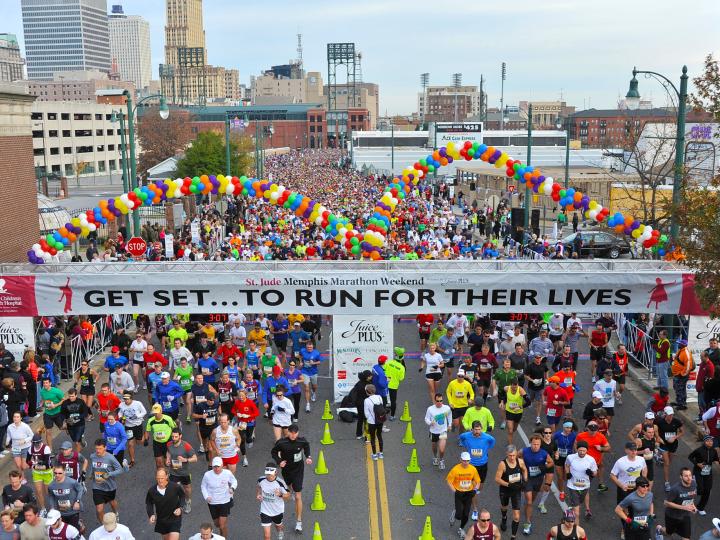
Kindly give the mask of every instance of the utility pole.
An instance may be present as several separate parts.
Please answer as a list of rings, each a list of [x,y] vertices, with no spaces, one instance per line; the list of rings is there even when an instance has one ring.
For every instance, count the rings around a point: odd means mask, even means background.
[[[506,79],[506,63],[502,61],[501,68],[501,88],[500,111],[500,129],[503,130],[504,128],[504,83]]]
[[[530,103],[528,107],[528,117],[527,148],[527,165],[531,166],[532,131],[532,103]],[[524,231],[528,233],[530,210],[530,202],[532,191],[526,184],[524,207]]]
[[[484,77],[481,73],[480,86],[480,117],[482,122],[486,121],[485,95],[484,90]]]

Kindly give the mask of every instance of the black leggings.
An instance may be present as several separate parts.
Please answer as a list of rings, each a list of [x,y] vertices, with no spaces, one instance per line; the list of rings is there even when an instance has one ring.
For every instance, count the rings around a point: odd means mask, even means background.
[[[379,452],[383,452],[382,424],[370,424],[369,422],[368,427],[370,438],[372,453],[375,454],[376,452],[376,437],[379,444]]]
[[[467,523],[468,522],[473,498],[475,494],[474,490],[468,491],[455,491],[455,519],[460,521],[461,528],[464,528]]]
[[[394,417],[396,416],[397,400],[397,395],[398,389],[389,389],[390,407],[390,416]]]
[[[364,415],[359,411],[363,411],[362,407],[358,407],[357,409],[359,413],[357,418],[356,429],[356,437],[360,437],[363,435],[364,431],[364,424],[366,419]]]
[[[291,400],[293,404],[295,412],[293,416],[294,420],[298,420],[298,416],[300,408],[300,403],[302,392],[297,392],[288,396]]]
[[[708,475],[694,474],[697,485],[697,489],[700,499],[697,505],[697,510],[704,510],[708,502],[711,492],[713,481],[712,474]]]

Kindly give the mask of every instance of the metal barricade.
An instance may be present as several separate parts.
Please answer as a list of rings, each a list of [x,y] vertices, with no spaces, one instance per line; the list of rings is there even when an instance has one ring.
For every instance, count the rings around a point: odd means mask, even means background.
[[[80,335],[73,336],[70,341],[70,356],[68,370],[68,378],[72,377],[80,368],[80,363],[85,359],[90,359],[104,350],[107,345],[109,344],[116,329],[121,326],[127,329],[133,321],[132,315],[126,314],[118,315],[107,316],[98,320],[93,323],[93,332],[92,337],[88,339]]]
[[[630,356],[647,371],[647,378],[651,379],[654,375],[656,363],[656,356],[652,341],[648,333],[626,319],[623,314],[615,314],[613,316],[617,327],[617,332],[619,341],[625,345]]]

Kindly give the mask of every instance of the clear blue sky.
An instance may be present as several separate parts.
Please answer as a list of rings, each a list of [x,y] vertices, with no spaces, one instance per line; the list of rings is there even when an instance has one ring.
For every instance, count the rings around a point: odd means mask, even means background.
[[[712,51],[718,56],[717,24],[720,20],[720,1],[698,0],[686,5],[669,0],[607,0],[603,1],[557,0],[519,0],[460,2],[440,2],[424,0],[347,0],[341,2],[321,0],[204,0],[204,16],[209,62],[239,69],[242,83],[249,84],[249,77],[274,64],[285,63],[296,56],[296,33],[303,33],[305,69],[321,71],[327,79],[325,43],[352,41],[363,54],[363,80],[380,84],[381,110],[400,114],[415,111],[420,73],[429,72],[431,84],[450,84],[453,72],[462,72],[464,84],[478,84],[482,73],[486,78],[490,107],[499,106],[501,61],[507,62],[506,104],[525,99],[554,100],[561,96],[576,107],[614,107],[619,95],[625,95],[633,66],[663,73],[678,84],[682,65],[687,63],[691,77],[700,74],[704,57]],[[121,2],[126,14],[142,14],[151,24],[154,78],[163,59],[165,0],[108,0],[108,5]],[[20,0],[0,0],[3,21],[0,31],[16,33],[22,42]],[[656,106],[667,104],[663,88],[656,81],[640,80],[640,94],[652,98]]]

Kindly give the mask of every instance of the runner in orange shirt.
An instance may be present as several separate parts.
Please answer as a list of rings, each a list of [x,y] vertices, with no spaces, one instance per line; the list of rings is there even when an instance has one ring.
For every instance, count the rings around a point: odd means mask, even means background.
[[[597,477],[599,482],[598,491],[603,492],[609,490],[603,481],[604,468],[603,461],[603,454],[609,452],[611,448],[608,440],[603,434],[599,432],[599,424],[594,420],[590,420],[586,427],[586,431],[581,432],[576,438],[575,447],[577,450],[577,443],[584,440],[588,445],[588,454],[596,461],[598,468],[598,472]]]

